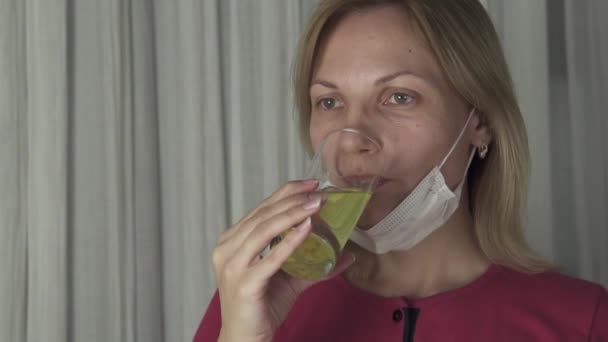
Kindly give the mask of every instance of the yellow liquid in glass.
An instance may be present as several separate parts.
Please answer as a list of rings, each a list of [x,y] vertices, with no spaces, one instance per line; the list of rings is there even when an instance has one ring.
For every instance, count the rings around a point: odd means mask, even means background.
[[[323,278],[331,272],[336,264],[338,256],[345,245],[372,195],[370,192],[341,190],[341,192],[325,192],[326,198],[319,212],[312,217],[313,230],[307,238],[294,252],[283,265],[282,270],[295,277],[308,280],[317,280]],[[288,232],[284,232],[281,236],[282,239]]]

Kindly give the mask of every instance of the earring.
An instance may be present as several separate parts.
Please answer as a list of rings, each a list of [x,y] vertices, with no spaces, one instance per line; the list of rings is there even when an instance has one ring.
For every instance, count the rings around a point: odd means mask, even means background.
[[[485,159],[487,155],[488,151],[488,145],[483,143],[479,149],[479,156],[481,159]]]

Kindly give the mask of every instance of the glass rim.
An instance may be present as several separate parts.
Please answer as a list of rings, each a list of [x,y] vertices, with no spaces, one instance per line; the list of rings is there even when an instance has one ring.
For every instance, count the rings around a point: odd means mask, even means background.
[[[345,132],[357,134],[365,138],[370,141],[381,151],[382,147],[378,141],[368,135],[357,129],[351,128],[340,128],[342,129],[338,129],[331,131],[324,136],[319,145],[319,151],[322,151],[324,146],[327,142],[330,137],[337,133]],[[319,153],[318,150],[315,154],[315,155]]]
[[[331,131],[325,135],[321,141],[317,150],[314,155],[312,163],[309,172],[309,178],[313,176],[314,171],[318,169],[323,163],[323,152],[325,149],[326,145],[331,138],[341,133],[355,134],[369,142],[370,142],[376,147],[378,151],[382,150],[381,144],[375,139],[357,129],[351,128],[342,128]],[[361,176],[365,178],[369,178],[369,182],[365,181],[362,183],[353,184],[354,187],[366,190],[367,191],[373,192],[382,178],[381,174],[386,166],[383,160],[381,162],[381,168],[380,172],[375,172],[371,174],[353,175],[345,175],[334,172],[334,170],[324,170],[329,174],[331,174],[352,184],[352,179]],[[332,186],[344,190],[344,186],[339,186],[331,182],[326,181],[319,184],[319,189],[325,188],[327,186]]]

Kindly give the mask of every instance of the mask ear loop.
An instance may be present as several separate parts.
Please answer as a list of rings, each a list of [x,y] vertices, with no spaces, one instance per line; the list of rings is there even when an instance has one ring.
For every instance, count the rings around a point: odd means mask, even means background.
[[[443,166],[451,155],[454,150],[458,144],[458,143],[464,134],[472,117],[475,112],[476,108],[474,106],[470,113],[454,144],[452,146],[447,154],[439,166],[439,169],[442,169]],[[470,158],[469,165],[472,159],[473,158]],[[474,149],[473,154],[475,151]]]
[[[457,187],[454,192],[456,193],[454,194],[460,195],[464,182],[466,176],[468,172],[470,166],[477,150],[477,147],[474,147],[471,153],[466,167],[463,175],[462,180]]]
[[[465,123],[465,124],[455,142],[451,148],[446,156],[440,164],[439,169],[441,169],[455,148],[462,137],[476,109],[474,107],[470,113]],[[460,195],[464,182],[466,176],[469,168],[475,155],[477,148],[478,147],[474,147],[470,154],[468,162],[463,175],[462,180],[457,187],[454,192],[455,194]]]

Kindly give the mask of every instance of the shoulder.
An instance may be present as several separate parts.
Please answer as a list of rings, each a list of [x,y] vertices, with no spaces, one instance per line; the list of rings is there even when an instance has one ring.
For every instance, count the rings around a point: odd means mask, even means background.
[[[601,285],[585,280],[577,278],[553,271],[531,274],[521,272],[504,267],[501,267],[500,278],[502,285],[511,292],[515,289],[518,294],[528,300],[535,301],[551,300],[563,304],[577,304],[577,306],[594,306],[605,292],[605,290]]]
[[[594,341],[608,341],[608,293],[605,288],[598,284],[553,271],[534,274],[522,273],[502,266],[498,280],[499,295],[503,295],[503,301],[510,306],[518,307],[521,313],[532,313],[544,319],[578,331],[587,336],[602,336],[598,339],[590,339]]]

